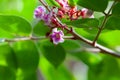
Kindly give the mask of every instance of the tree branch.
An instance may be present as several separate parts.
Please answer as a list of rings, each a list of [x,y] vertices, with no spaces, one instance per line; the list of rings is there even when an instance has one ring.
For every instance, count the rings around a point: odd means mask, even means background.
[[[57,21],[58,21],[61,26],[64,26],[64,29],[69,32],[71,33],[69,34],[72,34],[73,35],[75,39],[80,40],[90,45],[95,48],[97,48],[101,51],[100,52],[111,55],[117,57],[119,57],[120,59],[120,54],[119,54],[116,52],[112,50],[101,45],[96,43],[94,46],[93,41],[91,41],[87,39],[82,36],[77,34],[76,32],[72,31],[70,30],[72,29],[69,29],[67,25],[64,25],[54,14],[54,19],[55,17]],[[101,34],[102,29],[104,26],[106,22],[107,18],[108,17],[106,17],[103,22],[102,27],[99,32],[98,35],[98,36],[95,40],[94,42],[96,42],[97,38],[98,39],[100,32]],[[48,6],[49,5],[47,5],[41,0],[39,0],[46,8],[49,12],[51,11]],[[109,15],[112,9],[112,6],[111,8],[108,12]],[[114,6],[115,5],[115,1],[113,5]]]

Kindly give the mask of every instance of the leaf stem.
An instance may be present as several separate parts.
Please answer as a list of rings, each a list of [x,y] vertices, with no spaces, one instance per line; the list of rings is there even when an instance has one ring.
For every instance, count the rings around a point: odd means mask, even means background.
[[[99,29],[97,34],[93,42],[93,44],[94,46],[99,37],[102,31],[105,26],[106,23],[111,11],[112,11],[113,8],[116,3],[116,1],[114,1],[110,9],[109,9],[108,13],[103,12],[105,15],[105,17],[102,23],[100,28]]]

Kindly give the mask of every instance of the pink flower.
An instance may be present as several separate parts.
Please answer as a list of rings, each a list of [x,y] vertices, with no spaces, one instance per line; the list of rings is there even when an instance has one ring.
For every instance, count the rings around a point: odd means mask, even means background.
[[[82,18],[94,18],[93,11],[89,10],[85,8],[84,7],[81,11],[81,14]]]
[[[35,10],[34,12],[34,16],[35,18],[40,20],[43,19],[44,15],[46,11],[45,7],[43,6],[38,6]]]
[[[64,37],[64,34],[61,30],[57,31],[57,28],[54,28],[51,35],[50,36],[54,44],[56,44],[64,42],[63,35]]]
[[[49,12],[49,13],[44,15],[43,20],[44,21],[46,25],[50,25],[53,18],[53,11]]]

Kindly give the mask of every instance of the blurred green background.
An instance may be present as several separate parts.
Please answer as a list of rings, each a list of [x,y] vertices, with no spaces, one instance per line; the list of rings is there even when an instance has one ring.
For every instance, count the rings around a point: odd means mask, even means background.
[[[80,41],[68,40],[67,40],[62,44],[58,45],[58,47],[55,47],[51,43],[45,44],[47,40],[43,40],[36,42],[30,41],[26,41],[11,43],[0,43],[0,80],[120,80],[120,59],[109,55],[105,55],[101,53],[94,53],[89,51],[89,53],[87,50],[92,48],[86,44]],[[40,3],[36,0],[0,0],[0,15],[12,15],[21,17],[29,22],[32,27],[35,31],[35,33],[33,33],[35,36],[44,35],[44,31],[48,29],[42,30],[44,29],[40,23],[37,24],[36,20],[33,17],[34,10]],[[120,31],[118,30],[113,30],[109,31],[106,31],[102,33],[98,41],[98,43],[99,43],[117,51],[120,52],[120,36],[119,38]],[[93,39],[95,35],[86,31],[86,30],[77,28],[76,31],[77,33],[82,35],[87,38],[93,40]],[[98,19],[102,17],[101,13],[95,11],[94,16]],[[3,32],[0,32],[0,36],[2,40],[3,37],[4,39]],[[54,54],[54,48],[56,48],[56,51],[58,54]],[[4,21],[4,16],[2,19],[0,16],[0,21],[1,23],[3,19]],[[47,48],[48,52],[46,52],[46,45],[51,48]],[[20,26],[24,28],[24,23]],[[11,19],[7,19],[9,23]],[[50,50],[51,53],[47,54]],[[52,47],[51,47],[47,45],[52,45]],[[59,53],[59,52],[63,51],[63,53]],[[39,28],[35,26],[40,26]],[[1,28],[3,26],[1,25],[0,25]],[[57,49],[62,49],[60,50],[62,51],[58,50]],[[7,36],[7,32],[5,32],[6,34]],[[35,29],[33,28],[36,27]]]

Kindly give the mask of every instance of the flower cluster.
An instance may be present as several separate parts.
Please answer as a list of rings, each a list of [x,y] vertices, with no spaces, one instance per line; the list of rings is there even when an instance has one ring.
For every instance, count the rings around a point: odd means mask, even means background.
[[[66,15],[69,16],[70,21],[71,20],[75,20],[79,18],[81,16],[83,18],[93,18],[93,11],[89,10],[85,8],[81,10],[77,10],[77,6],[71,6],[68,4],[68,0],[56,0],[59,4],[59,5],[62,7],[58,9],[58,14],[57,15],[61,18],[65,18]]]
[[[49,35],[50,38],[53,43],[56,44],[64,42],[64,37],[63,39],[64,35],[63,30],[64,27],[60,25],[60,24],[56,18],[55,16],[59,17],[60,18],[69,18],[71,20],[75,20],[79,18],[81,16],[83,18],[91,18],[95,17],[93,15],[93,11],[89,10],[85,8],[81,10],[77,10],[77,6],[71,6],[68,4],[68,0],[54,0],[62,7],[58,8],[57,12],[54,11],[55,8],[52,8],[50,12],[50,9],[49,12],[47,12],[45,7],[43,6],[39,6],[35,9],[34,14],[34,18],[36,18],[36,19],[44,21],[47,26],[52,29]],[[62,28],[62,30],[57,30],[57,28]],[[67,16],[69,17],[66,17]]]
[[[34,17],[39,20],[43,20],[44,21],[46,25],[50,26],[53,19],[53,11],[52,11],[48,13],[46,13],[46,8],[43,6],[39,6],[35,9],[34,13]]]
[[[58,29],[53,27],[58,27],[59,25],[59,24],[56,19],[55,17],[54,19],[54,11],[53,10],[48,13],[46,13],[46,10],[44,6],[39,6],[35,9],[34,13],[34,17],[39,20],[43,20],[47,26],[48,24],[48,26],[54,30],[52,30],[52,34],[48,36],[50,36],[50,38],[54,44],[56,44],[64,42],[63,35],[64,37],[64,32],[63,34],[62,30],[58,31],[56,30]]]

